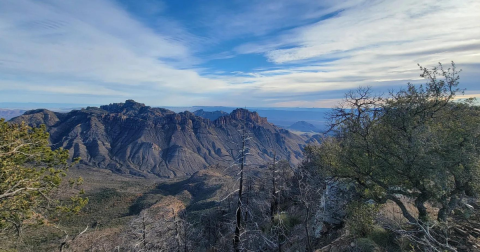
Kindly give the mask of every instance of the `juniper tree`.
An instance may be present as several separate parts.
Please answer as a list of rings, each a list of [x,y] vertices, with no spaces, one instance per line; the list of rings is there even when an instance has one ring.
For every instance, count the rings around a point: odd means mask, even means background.
[[[44,223],[53,213],[66,212],[77,212],[89,201],[77,194],[71,197],[71,204],[62,203],[58,198],[52,198],[52,193],[60,187],[68,169],[72,165],[67,162],[69,155],[67,150],[59,149],[51,150],[48,140],[49,136],[44,125],[37,128],[30,127],[25,124],[12,124],[0,119],[0,230],[8,231],[13,228],[19,237],[22,233],[22,227],[25,223],[36,224]],[[79,179],[69,181],[71,185],[79,184],[83,180]]]

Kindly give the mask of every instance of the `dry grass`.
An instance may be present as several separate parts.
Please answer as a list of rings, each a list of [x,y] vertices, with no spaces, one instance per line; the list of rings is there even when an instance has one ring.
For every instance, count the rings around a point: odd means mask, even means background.
[[[79,237],[72,243],[67,251],[113,251],[122,244],[122,237],[123,229],[119,227],[114,228],[110,228],[99,230],[94,230],[83,235]]]
[[[390,200],[383,204],[379,211],[379,216],[385,219],[400,224],[404,224],[408,222],[403,215],[401,210],[396,203]],[[405,206],[408,211],[414,216],[418,216],[418,211],[414,204],[414,200],[406,197],[401,197],[400,199]],[[432,206],[430,203],[425,204],[429,217],[436,220],[439,208],[437,208]]]

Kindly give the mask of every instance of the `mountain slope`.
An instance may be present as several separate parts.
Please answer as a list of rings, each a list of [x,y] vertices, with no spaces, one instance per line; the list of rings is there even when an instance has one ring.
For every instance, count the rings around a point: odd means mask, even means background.
[[[12,119],[11,122],[18,123],[22,121],[34,126],[45,124],[50,134],[50,140],[53,148],[62,147],[69,150],[71,158],[80,157],[83,164],[111,170],[120,173],[127,173],[144,176],[154,175],[162,177],[171,177],[189,175],[214,164],[229,165],[233,163],[241,142],[241,129],[244,128],[250,138],[247,145],[250,153],[247,159],[247,165],[263,165],[270,161],[274,153],[294,164],[299,164],[302,154],[302,148],[305,143],[305,139],[273,125],[256,113],[243,109],[238,109],[213,121],[196,116],[189,112],[175,113],[166,109],[152,108],[128,99],[125,103],[118,103],[72,111],[68,113],[57,113],[43,109],[30,111],[21,116]]]

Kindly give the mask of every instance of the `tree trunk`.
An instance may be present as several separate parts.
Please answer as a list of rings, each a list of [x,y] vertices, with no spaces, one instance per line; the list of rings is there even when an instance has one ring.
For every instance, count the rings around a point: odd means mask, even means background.
[[[393,195],[387,195],[387,199],[389,199],[396,203],[397,205],[401,210],[403,215],[408,221],[412,223],[416,223],[417,220],[410,214],[405,206],[402,201]]]
[[[275,210],[276,210],[278,202],[277,200],[276,193],[275,175],[276,167],[276,153],[274,156],[272,168],[272,193],[271,197],[272,197],[270,209],[271,222],[273,223],[274,219]]]
[[[312,248],[311,245],[309,231],[308,222],[310,211],[309,207],[306,207],[306,214],[304,224],[306,234],[307,248],[307,252],[310,252],[314,250]]]
[[[146,223],[145,212],[142,217],[142,240],[143,248],[146,249],[147,245],[146,238],[146,234],[147,230],[146,227]]]
[[[449,217],[451,211],[455,208],[458,203],[459,200],[458,199],[456,196],[452,196],[449,201],[447,205],[447,203],[443,204],[442,208],[439,211],[437,220],[441,222],[446,222],[448,217]]]
[[[245,130],[243,131],[242,142],[242,146],[241,165],[240,178],[239,189],[237,205],[236,220],[236,225],[234,237],[234,244],[233,242],[234,250],[235,252],[239,252],[240,250],[240,231],[242,223],[242,215],[241,211],[242,203],[242,199],[243,179],[243,175],[245,159],[245,143],[246,139],[245,134]]]
[[[425,205],[424,205],[427,199],[426,195],[423,193],[421,193],[417,198],[415,201],[415,205],[419,213],[418,215],[418,219],[421,221],[426,221],[428,218],[428,213],[426,208]]]

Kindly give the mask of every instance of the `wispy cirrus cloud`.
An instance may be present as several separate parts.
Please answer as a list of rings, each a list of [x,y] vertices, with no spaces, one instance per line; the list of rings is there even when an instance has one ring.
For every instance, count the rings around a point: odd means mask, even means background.
[[[0,2],[0,70],[3,77],[0,77],[0,89],[9,89],[16,88],[20,91],[32,91],[32,84],[41,89],[66,94],[81,93],[95,95],[114,95],[129,94],[134,96],[138,93],[135,89],[146,89],[156,93],[160,99],[172,92],[196,93],[202,90],[217,91],[225,87],[225,83],[219,80],[211,80],[202,77],[194,70],[176,68],[178,64],[188,66],[196,60],[189,51],[189,46],[155,32],[133,18],[122,8],[110,1],[104,0],[86,2],[82,1],[52,1],[9,0]],[[12,82],[16,83],[13,87]]]
[[[332,106],[346,90],[368,85],[379,91],[396,88],[410,81],[420,82],[418,63],[430,67],[440,62],[447,64],[453,60],[463,70],[461,83],[474,96],[480,93],[477,81],[480,76],[480,4],[477,0],[416,1],[412,0],[396,1],[369,0],[315,1],[210,1],[194,2],[149,0],[140,2],[125,0],[68,1],[56,0],[0,0],[0,91],[9,91],[1,99],[14,100],[13,92],[28,92],[32,99],[38,99],[37,94],[47,94],[60,102],[91,103],[117,102],[128,97],[153,105],[298,106]]]
[[[396,87],[407,82],[420,80],[417,63],[431,67],[440,62],[447,64],[453,60],[466,72],[478,72],[480,45],[480,7],[479,1],[350,1],[349,6],[333,17],[308,25],[291,29],[279,34],[275,38],[254,43],[242,44],[235,49],[240,53],[260,53],[277,66],[271,69],[256,71],[256,78],[246,78],[262,93],[269,95],[281,93],[307,94],[311,92],[326,92],[334,90],[342,91],[360,86],[368,86]],[[476,81],[480,76],[462,78],[463,86],[480,93]],[[285,104],[306,104],[304,100],[285,101]]]

